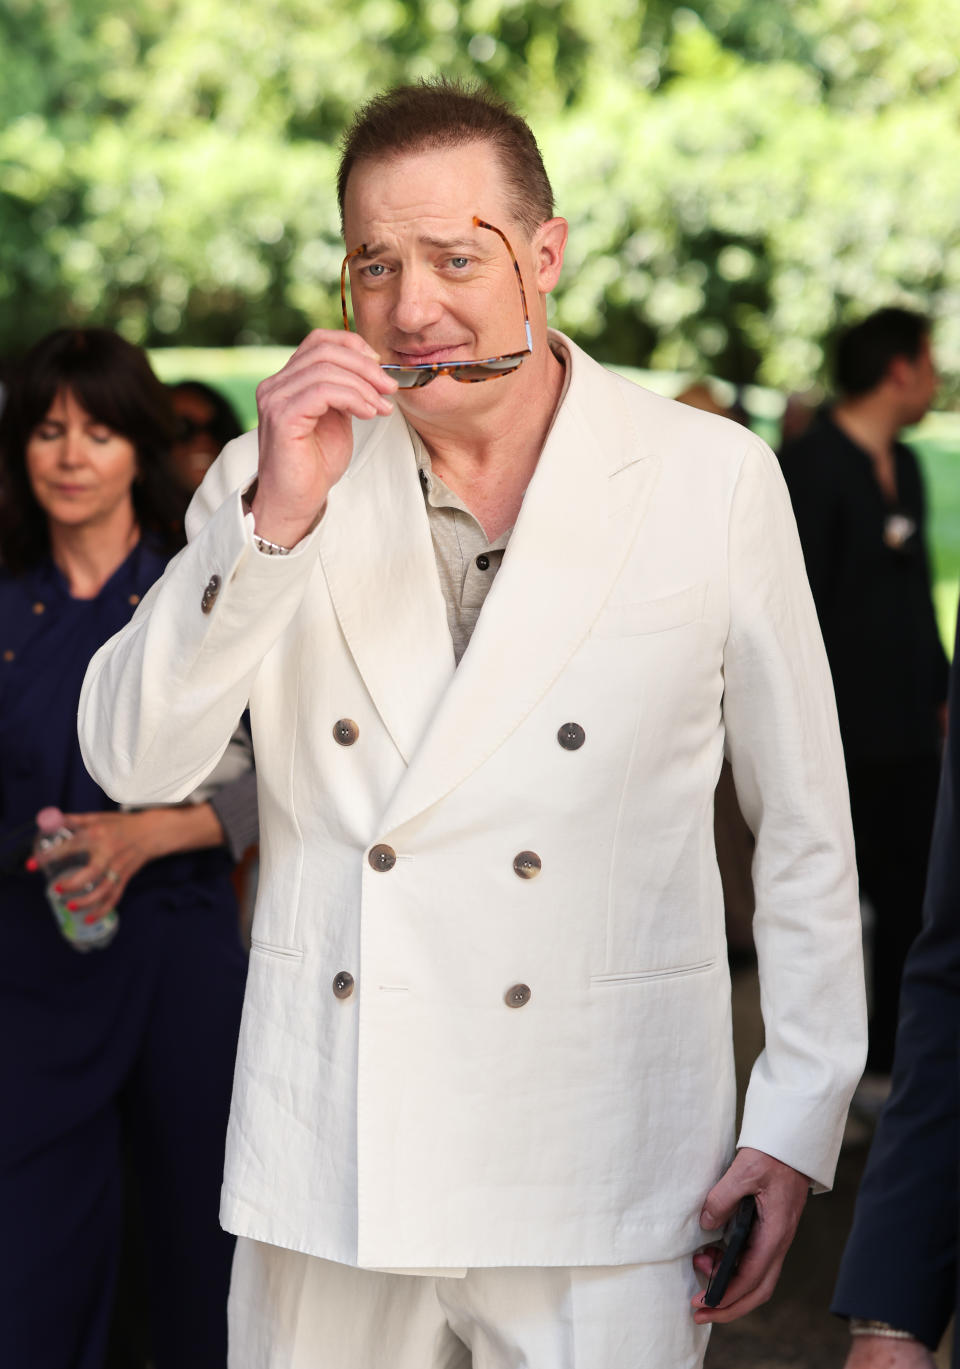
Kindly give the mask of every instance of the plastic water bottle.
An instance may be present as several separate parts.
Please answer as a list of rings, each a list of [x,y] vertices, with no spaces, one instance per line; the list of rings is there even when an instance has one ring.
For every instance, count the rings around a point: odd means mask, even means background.
[[[61,934],[76,951],[85,952],[107,946],[116,934],[119,924],[116,908],[110,909],[91,922],[86,921],[90,914],[85,910],[71,911],[66,902],[93,891],[95,884],[90,883],[64,896],[56,893],[54,886],[63,878],[84,867],[88,861],[88,852],[71,851],[58,860],[54,858],[44,863],[42,871],[46,881],[46,895]],[[57,807],[42,809],[37,815],[37,835],[34,847],[35,856],[54,850],[74,835],[65,823],[63,813]]]

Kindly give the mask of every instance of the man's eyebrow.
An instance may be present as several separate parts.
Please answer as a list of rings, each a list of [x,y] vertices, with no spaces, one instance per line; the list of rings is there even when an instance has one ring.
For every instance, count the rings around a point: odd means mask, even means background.
[[[416,240],[422,245],[440,250],[453,251],[460,249],[468,249],[473,252],[477,250],[477,239],[463,236],[452,238],[440,238],[429,235],[422,235]],[[392,249],[387,243],[368,243],[364,257],[371,257],[381,255],[389,255]]]

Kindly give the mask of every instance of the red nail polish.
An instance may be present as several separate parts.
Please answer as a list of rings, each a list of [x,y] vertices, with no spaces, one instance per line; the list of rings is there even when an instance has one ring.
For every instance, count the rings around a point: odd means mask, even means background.
[[[88,914],[83,920],[85,925],[90,925],[99,920],[99,914]]]
[[[54,892],[58,894],[62,894],[64,892],[62,884],[55,884],[54,887]]]
[[[78,903],[69,900],[66,904],[67,909],[72,912],[78,911]]]
[[[36,871],[39,867],[36,859],[32,856],[27,859],[25,863],[26,870],[31,872]]]

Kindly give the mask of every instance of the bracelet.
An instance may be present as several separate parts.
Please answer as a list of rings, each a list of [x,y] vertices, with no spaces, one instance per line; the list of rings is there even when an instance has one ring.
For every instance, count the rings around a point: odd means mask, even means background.
[[[290,554],[291,549],[283,546],[267,539],[254,532],[253,537],[254,543],[257,550],[264,554],[272,556],[276,555],[285,556]]]
[[[880,1320],[856,1318],[850,1318],[849,1323],[849,1329],[851,1336],[875,1336],[889,1339],[915,1341],[918,1340],[911,1332],[895,1328],[889,1324]]]

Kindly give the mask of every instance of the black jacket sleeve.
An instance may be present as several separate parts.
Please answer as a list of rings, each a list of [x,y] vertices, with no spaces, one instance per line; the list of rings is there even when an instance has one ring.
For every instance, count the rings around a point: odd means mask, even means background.
[[[960,809],[960,672],[956,658],[950,681],[950,724],[933,835],[922,931],[908,957],[903,979],[892,1094],[880,1120],[857,1201],[853,1226],[843,1257],[832,1309],[837,1315],[880,1319],[910,1332],[932,1348],[940,1341],[956,1303],[960,1144]]]

